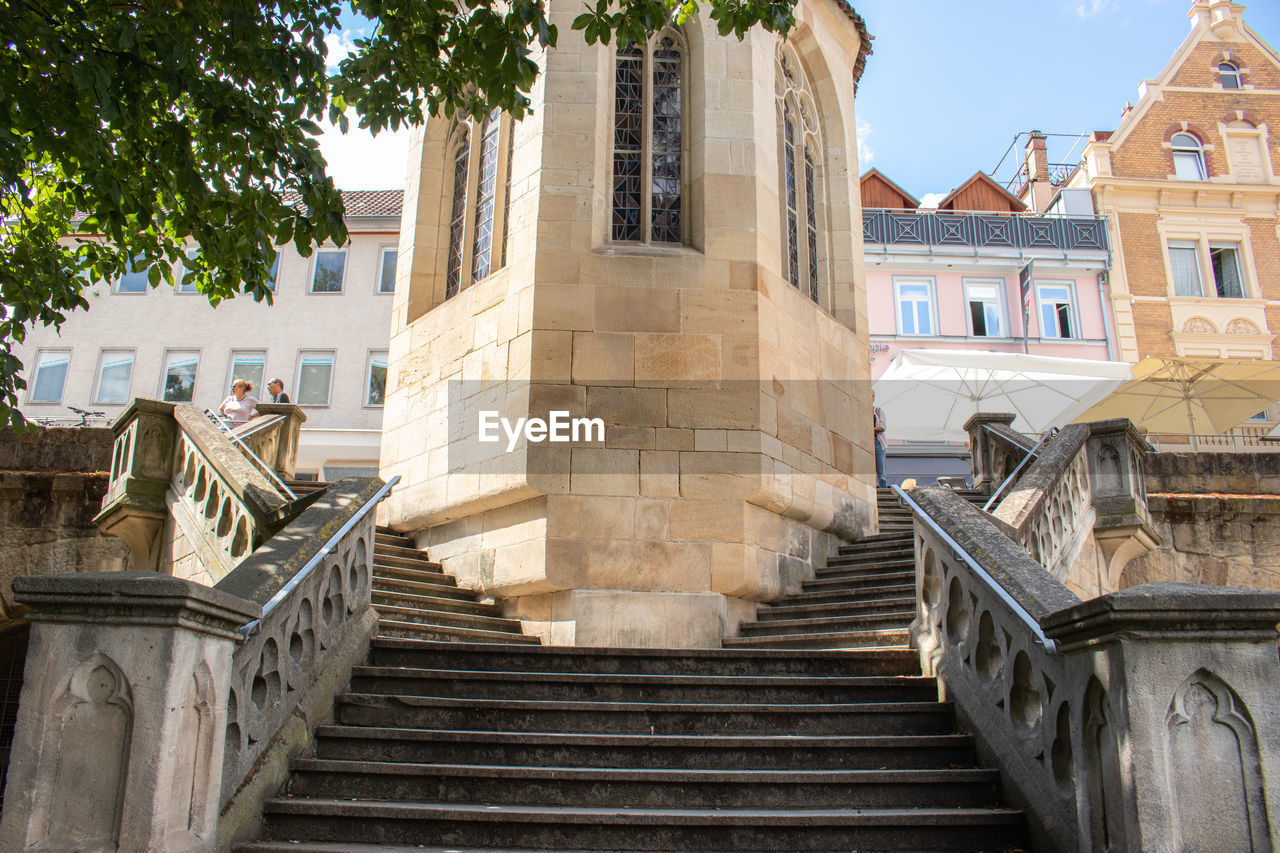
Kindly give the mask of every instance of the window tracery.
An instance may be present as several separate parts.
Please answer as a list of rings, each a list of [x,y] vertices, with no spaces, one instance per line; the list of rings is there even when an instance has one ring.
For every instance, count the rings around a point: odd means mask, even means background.
[[[465,287],[483,280],[506,263],[507,218],[509,213],[511,156],[513,125],[508,115],[495,108],[480,119],[465,119],[456,121],[448,149],[449,199],[448,236],[445,277],[445,299],[453,297]],[[495,247],[495,235],[501,235],[501,245]]]
[[[781,153],[781,174],[785,274],[792,285],[820,304],[823,279],[825,239],[824,235],[822,149],[812,94],[797,57],[789,46],[782,46],[777,57],[777,90]]]

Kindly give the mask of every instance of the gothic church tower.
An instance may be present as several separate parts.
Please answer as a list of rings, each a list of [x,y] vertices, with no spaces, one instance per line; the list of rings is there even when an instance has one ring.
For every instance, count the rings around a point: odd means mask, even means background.
[[[561,44],[543,55],[530,115],[518,123],[498,112],[480,120],[431,118],[410,156],[419,167],[407,186],[382,447],[383,477],[402,476],[384,521],[409,534],[463,584],[482,589],[552,644],[713,647],[762,603],[795,589],[840,540],[869,532],[875,507],[864,283],[853,96],[870,44],[862,19],[840,0],[800,0],[796,27],[786,40],[756,28],[743,41],[718,36],[708,16],[666,28],[644,44],[587,45],[569,26],[579,6],[552,3]],[[544,418],[553,412],[604,423],[604,438],[587,427],[569,442],[540,441],[534,432],[510,441],[496,419]]]

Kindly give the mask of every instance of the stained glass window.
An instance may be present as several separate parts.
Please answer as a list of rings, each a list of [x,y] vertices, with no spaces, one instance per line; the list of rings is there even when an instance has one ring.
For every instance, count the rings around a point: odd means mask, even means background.
[[[795,162],[795,134],[791,111],[788,104],[784,118],[784,168],[788,272],[790,282],[794,287],[800,288],[800,276],[798,234],[798,219]]]
[[[634,241],[641,239],[641,193],[644,126],[643,69],[643,52],[633,42],[618,50],[615,84],[615,116],[613,186],[613,211],[612,236],[614,240]]]
[[[819,302],[818,232],[815,198],[816,168],[814,154],[812,148],[807,148],[805,154],[805,185],[808,261],[809,295],[814,302]]]
[[[463,254],[466,205],[467,170],[469,149],[467,137],[464,133],[454,156],[453,189],[450,222],[446,284],[446,298],[456,295],[460,289]]]
[[[651,239],[655,242],[681,243],[681,149],[682,143],[681,56],[671,39],[663,39],[653,56],[652,179],[651,216],[652,226]]]

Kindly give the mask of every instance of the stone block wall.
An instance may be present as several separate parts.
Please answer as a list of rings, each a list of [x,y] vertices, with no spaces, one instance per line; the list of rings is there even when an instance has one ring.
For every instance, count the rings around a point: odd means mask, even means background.
[[[42,428],[25,433],[0,432],[0,629],[21,619],[26,609],[13,605],[12,579],[24,574],[62,574],[121,570],[130,567],[129,551],[121,540],[101,534],[93,523],[107,489],[113,437],[110,429],[86,428]]]

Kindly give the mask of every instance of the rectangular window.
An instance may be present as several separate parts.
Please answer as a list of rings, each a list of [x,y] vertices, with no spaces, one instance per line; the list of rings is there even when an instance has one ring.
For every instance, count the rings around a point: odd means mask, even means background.
[[[1039,300],[1039,313],[1042,338],[1078,338],[1076,323],[1072,288],[1070,284],[1038,284]]]
[[[130,397],[132,374],[134,363],[134,352],[130,350],[115,350],[103,349],[100,356],[94,399],[94,403],[119,404],[127,403]]]
[[[193,400],[200,355],[198,351],[175,350],[166,352],[162,396],[163,401],[188,403]]]
[[[255,351],[233,350],[231,354],[230,367],[230,374],[227,383],[228,390],[236,379],[245,380],[251,383],[253,388],[252,394],[258,399],[262,399],[264,393],[263,388],[266,352],[262,351]]]
[[[397,256],[398,249],[394,248],[382,248],[378,290],[379,293],[394,293],[395,287]]]
[[[1232,243],[1209,243],[1210,263],[1215,283],[1217,295],[1222,298],[1245,298],[1243,287],[1238,257],[1240,245]]]
[[[297,391],[296,404],[303,405],[328,406],[329,402],[334,363],[334,353],[328,352],[305,351],[300,355],[298,379],[296,385]]]
[[[272,293],[276,292],[278,284],[278,278],[282,261],[282,255],[281,251],[277,250],[270,271],[269,289]]]
[[[1169,241],[1168,246],[1170,265],[1173,278],[1175,295],[1186,297],[1200,297],[1204,295],[1202,286],[1198,256],[1197,245],[1194,241]]]
[[[342,293],[346,262],[346,250],[327,250],[316,252],[313,269],[313,276],[311,284],[311,293]]]
[[[138,269],[140,258],[136,258],[130,265],[130,271],[117,280],[115,287],[115,293],[146,293],[149,284],[147,268]]]
[[[189,267],[180,263],[173,269],[174,279],[174,288],[177,293],[186,294],[194,294],[199,292],[194,281],[185,284],[183,280]],[[186,258],[189,260],[194,260],[198,254],[199,249],[191,249],[186,252]]]
[[[1004,314],[1001,284],[994,282],[966,282],[965,286],[971,332],[972,336],[989,337],[1007,337],[1003,319]]]
[[[923,281],[907,282],[895,282],[900,334],[925,336],[935,334],[932,300],[932,283]]]
[[[368,368],[366,372],[366,395],[364,403],[367,406],[382,406],[385,400],[388,354],[384,352],[373,352],[369,354]]]
[[[1173,159],[1175,167],[1175,175],[1177,179],[1182,180],[1202,181],[1206,179],[1202,154],[1198,152],[1182,152],[1174,150]]]
[[[61,402],[71,354],[69,350],[42,350],[37,355],[33,379],[29,385],[28,402],[35,403],[57,403]]]

